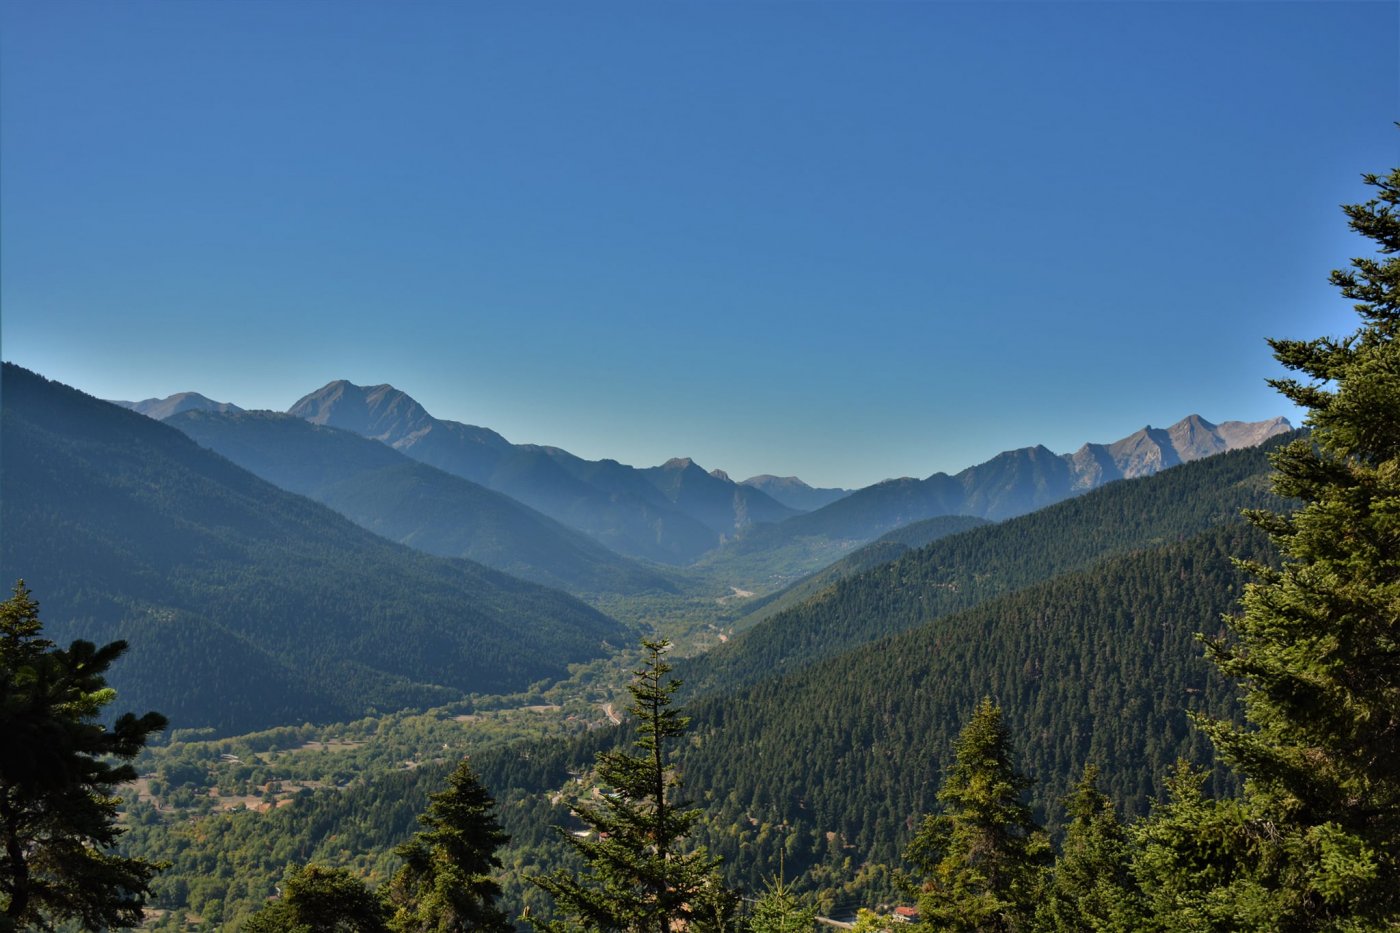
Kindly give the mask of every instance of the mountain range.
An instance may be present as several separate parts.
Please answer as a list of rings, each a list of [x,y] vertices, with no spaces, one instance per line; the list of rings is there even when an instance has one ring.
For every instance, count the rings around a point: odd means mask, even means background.
[[[272,412],[186,410],[166,419],[166,423],[274,485],[321,502],[368,530],[433,555],[467,558],[531,581],[577,593],[673,592],[676,585],[661,568],[619,555],[578,530],[569,527],[505,495],[406,456],[387,445],[351,432],[318,425],[291,415]]]
[[[409,396],[389,385],[361,387],[340,379],[298,400],[288,412],[316,424],[340,428],[380,441],[414,459],[508,495],[592,537],[621,554],[675,564],[686,564],[752,523],[774,522],[797,513],[758,490],[708,473],[687,459],[678,458],[656,468],[638,469],[613,460],[587,461],[556,447],[512,444],[491,429],[434,418]]]
[[[674,565],[699,564],[709,570],[755,566],[756,554],[773,573],[740,575],[747,584],[760,579],[781,583],[818,569],[901,525],[943,515],[969,515],[996,521],[1024,514],[1117,480],[1135,478],[1218,453],[1249,447],[1292,428],[1286,419],[1214,424],[1194,414],[1167,428],[1146,427],[1113,443],[1086,443],[1072,454],[1056,454],[1042,445],[1007,451],[953,475],[893,479],[854,491],[813,488],[796,477],[756,476],[737,484],[722,470],[706,470],[689,458],[675,458],[657,467],[637,468],[612,460],[586,461],[558,447],[511,443],[492,429],[434,418],[412,397],[390,385],[362,386],[338,379],[296,401],[287,414],[320,426],[340,429],[383,444],[418,462],[509,497],[625,556]],[[363,483],[357,498],[344,489],[336,507],[362,524],[437,553],[465,554],[527,577],[578,591],[599,585],[579,569],[558,574],[514,557],[509,547],[489,548],[458,536],[449,541],[422,531],[421,525],[359,501],[379,494]],[[234,447],[221,448],[213,436],[214,415],[237,417],[239,408],[191,392],[126,405],[160,418],[184,417],[192,431],[197,424],[207,443],[257,471]],[[330,492],[284,482],[285,477],[274,482],[328,502]],[[267,467],[267,448],[258,462]]]
[[[1100,785],[1127,814],[1142,815],[1158,799],[1176,760],[1207,761],[1207,742],[1189,723],[1189,709],[1228,716],[1239,711],[1234,687],[1205,661],[1195,632],[1219,633],[1221,615],[1237,608],[1244,580],[1232,557],[1270,561],[1266,537],[1240,520],[1240,509],[1287,507],[1268,491],[1272,442],[1104,488],[1022,517],[945,534],[886,563],[874,556],[794,586],[800,601],[701,656],[676,662],[692,738],[675,763],[690,787],[702,788],[709,818],[701,841],[739,869],[739,880],[757,887],[781,865],[814,887],[837,888],[859,873],[857,886],[889,892],[878,866],[896,866],[920,814],[928,812],[969,709],[989,695],[1004,709],[1020,767],[1036,780],[1029,795],[1038,817],[1053,826],[1063,819],[1060,801],[1089,762],[1102,767]],[[558,791],[586,766],[608,738],[591,735],[574,743],[496,752],[477,761],[484,777],[512,802]],[[555,813],[529,819],[515,817],[507,828],[524,847],[546,838]],[[1212,775],[1217,794],[1231,790],[1224,774]],[[941,518],[911,542],[946,529]]]
[[[788,535],[813,534],[869,540],[908,522],[945,514],[972,515],[996,521],[1027,513],[1117,480],[1137,478],[1215,454],[1253,446],[1293,428],[1283,417],[1257,422],[1226,422],[1217,426],[1195,414],[1165,429],[1148,426],[1112,444],[1087,443],[1073,454],[1057,455],[1042,445],[1008,451],[953,475],[940,472],[921,480],[909,478],[892,479],[854,492],[821,509],[788,520],[781,525]]]
[[[371,710],[437,704],[475,692],[503,693],[567,674],[567,665],[602,656],[635,637],[614,620],[566,595],[466,561],[428,556],[370,533],[320,504],[274,487],[168,426],[5,363],[3,370],[3,442],[0,446],[0,573],[9,581],[23,578],[39,597],[52,639],[127,640],[132,649],[110,678],[126,705],[159,709],[183,727],[208,726],[224,731],[248,731],[278,723],[357,717]]]
[[[742,481],[742,485],[759,489],[784,505],[800,511],[813,511],[828,505],[849,494],[851,490],[839,488],[822,488],[812,487],[795,476],[779,477],[768,474],[762,474]],[[728,475],[720,471],[712,471],[727,480]]]
[[[985,695],[1001,704],[1037,785],[1030,799],[1047,822],[1086,761],[1102,763],[1104,787],[1127,813],[1144,813],[1176,758],[1204,760],[1204,742],[1189,729],[1186,708],[1227,715],[1236,708],[1231,685],[1210,676],[1194,637],[1235,606],[1243,583],[1231,556],[1269,560],[1263,537],[1238,522],[1240,508],[1281,506],[1268,492],[1268,454],[1286,421],[1213,424],[1195,416],[1061,456],[1039,446],[1008,452],[957,474],[894,480],[847,494],[765,476],[741,483],[682,457],[648,469],[580,459],[556,448],[510,444],[488,429],[435,420],[397,389],[333,383],[287,413],[243,411],[193,393],[127,406],[164,416],[162,424],[8,365],[4,372],[0,571],[34,585],[56,638],[129,639],[133,649],[113,679],[124,705],[159,708],[180,723],[229,732],[423,706],[564,678],[570,664],[607,656],[638,634],[569,596],[481,565],[580,593],[629,594],[649,606],[688,580],[765,572],[771,593],[745,598],[720,644],[700,656],[676,659],[692,736],[676,762],[712,816],[698,837],[755,885],[785,864],[816,887],[884,889],[873,874],[852,882],[853,865],[895,865],[916,815],[926,810],[966,710]],[[578,727],[576,740],[505,744],[474,758],[518,847],[539,850],[565,814],[547,805],[616,736]],[[696,526],[709,547],[684,572],[613,552],[602,538],[444,466],[452,463],[496,484],[530,488],[568,515],[610,516],[618,530],[658,515],[671,531]],[[302,838],[333,836],[346,828],[288,806]],[[776,567],[823,566],[785,590]],[[397,799],[381,775],[366,777],[369,798]],[[657,550],[679,564],[674,537],[656,533]]]

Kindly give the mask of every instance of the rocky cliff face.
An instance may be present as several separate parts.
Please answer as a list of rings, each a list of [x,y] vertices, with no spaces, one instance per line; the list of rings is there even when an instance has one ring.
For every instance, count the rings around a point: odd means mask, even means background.
[[[1216,425],[1194,413],[1166,429],[1149,426],[1110,444],[1089,443],[1064,458],[1069,462],[1075,490],[1087,490],[1117,479],[1129,479],[1152,474],[1172,466],[1228,451],[1257,445],[1271,437],[1292,430],[1292,425],[1283,417],[1256,422],[1231,421]]]

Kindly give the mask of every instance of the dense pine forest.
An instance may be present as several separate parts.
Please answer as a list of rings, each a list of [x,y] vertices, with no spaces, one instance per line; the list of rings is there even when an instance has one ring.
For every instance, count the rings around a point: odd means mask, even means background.
[[[804,933],[823,916],[860,930],[1055,931],[1359,931],[1400,929],[1400,360],[1400,170],[1367,179],[1375,198],[1346,208],[1350,225],[1379,251],[1331,277],[1361,319],[1350,337],[1270,341],[1293,376],[1275,386],[1309,413],[1308,431],[1123,482],[1002,522],[945,516],[889,532],[820,572],[743,604],[739,588],[677,631],[713,630],[717,644],[671,645],[664,622],[640,633],[576,598],[458,557],[426,556],[255,477],[172,428],[5,366],[3,470],[42,494],[4,501],[4,570],[40,565],[0,608],[0,930],[112,928],[373,931]],[[806,536],[760,530],[691,575],[613,558],[539,514],[559,574],[626,581],[612,599],[664,600],[771,537],[775,564],[794,567]],[[200,430],[287,429],[323,459],[315,472],[326,503],[380,471],[509,507],[424,466],[383,457],[330,483],[324,470],[360,440],[259,416],[190,416]],[[441,549],[499,556],[527,545],[492,541],[485,535]],[[165,544],[155,555],[136,544],[138,532]]]

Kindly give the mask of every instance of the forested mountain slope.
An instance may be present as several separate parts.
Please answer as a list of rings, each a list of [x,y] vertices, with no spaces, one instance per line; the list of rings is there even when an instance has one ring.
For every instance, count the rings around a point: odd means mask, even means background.
[[[1267,550],[1262,535],[1236,523],[1185,542],[1115,558],[829,659],[786,678],[772,678],[736,695],[712,697],[691,707],[697,748],[687,752],[683,767],[690,787],[714,792],[715,850],[734,858],[747,840],[733,829],[752,819],[776,825],[786,821],[810,852],[836,870],[846,855],[896,862],[909,833],[910,817],[930,810],[952,743],[978,699],[989,695],[1005,709],[1023,769],[1039,781],[1031,800],[1056,823],[1061,817],[1056,805],[1089,760],[1104,768],[1103,786],[1129,814],[1142,814],[1164,788],[1164,778],[1178,757],[1206,761],[1209,743],[1188,725],[1187,708],[1229,714],[1234,690],[1205,662],[1195,632],[1220,633],[1220,614],[1235,610],[1244,582],[1231,563],[1232,556],[1262,557]],[[776,839],[766,854],[776,857]]]
[[[1228,558],[1262,554],[1259,535],[1237,524],[1192,538],[1105,561],[749,688],[687,705],[692,722],[679,764],[687,792],[707,813],[703,841],[724,856],[731,876],[753,892],[778,869],[778,850],[784,851],[787,877],[832,899],[869,904],[895,893],[887,868],[901,866],[901,850],[938,785],[951,743],[973,703],[989,693],[1005,706],[1021,763],[1039,782],[1032,796],[1053,823],[1062,818],[1054,803],[1090,757],[1104,768],[1104,784],[1131,814],[1160,792],[1159,778],[1179,754],[1200,759],[1204,743],[1186,726],[1185,708],[1230,712],[1232,694],[1203,661],[1193,631],[1216,632],[1219,613],[1232,610],[1241,584]],[[288,859],[383,866],[386,853],[410,830],[423,793],[451,764],[432,762],[434,738],[415,771],[403,771],[402,752],[376,755],[377,768],[342,770],[348,789],[320,788],[266,814],[215,815],[158,829],[145,819],[130,837],[137,853],[178,862],[158,883],[173,892],[188,888],[196,906],[220,889],[242,903],[261,903]],[[494,796],[512,842],[503,854],[513,911],[530,886],[522,879],[564,859],[564,848],[550,826],[572,824],[556,793],[591,766],[595,752],[630,740],[626,730],[599,729],[579,740],[483,747],[471,756]],[[277,769],[237,749],[278,744],[292,775],[315,766],[295,764],[301,754],[320,755],[329,768],[337,751],[295,751],[299,740],[262,738],[233,746],[250,763],[230,766],[256,786]],[[407,739],[401,716],[335,730],[357,738]],[[158,768],[169,793],[181,779],[174,761]],[[442,742],[452,742],[452,712],[438,713]],[[218,864],[220,877],[204,879],[198,866]]]
[[[1032,802],[1053,824],[1062,819],[1057,803],[1089,760],[1103,767],[1102,785],[1129,814],[1141,814],[1162,791],[1164,777],[1178,757],[1206,760],[1207,742],[1188,726],[1188,708],[1229,715],[1234,708],[1233,690],[1205,663],[1195,632],[1219,633],[1221,614],[1235,609],[1243,585],[1231,557],[1266,557],[1264,536],[1237,521],[1194,537],[1102,561],[737,691],[705,697],[686,706],[692,721],[679,763],[688,793],[707,810],[705,844],[726,859],[737,879],[753,887],[778,869],[778,851],[785,851],[787,875],[810,885],[892,891],[890,877],[861,869],[868,861],[896,867],[919,816],[929,811],[954,739],[977,700],[989,695],[1002,706],[1016,739],[1019,765],[1037,780]],[[594,752],[618,739],[596,734],[577,744],[536,746],[483,756],[477,763],[503,804],[517,846],[545,845],[547,823],[565,821],[563,812],[542,810],[539,798],[588,765]]]
[[[1222,454],[1136,480],[1115,483],[1032,514],[943,539],[888,564],[840,581],[816,599],[770,618],[705,655],[686,662],[677,669],[695,692],[723,690],[754,682],[973,605],[1000,594],[1074,570],[1111,555],[1179,539],[1236,519],[1241,509],[1274,503],[1267,489],[1267,452],[1277,441],[1263,446]]]
[[[986,520],[969,516],[940,516],[903,526],[856,550],[826,567],[799,580],[786,588],[756,599],[749,604],[747,613],[734,625],[739,631],[751,627],[780,612],[806,602],[840,581],[897,559],[910,551],[946,537],[989,524]]]
[[[675,591],[675,583],[662,572],[617,554],[594,540],[498,492],[411,459],[384,444],[348,431],[317,425],[291,415],[269,412],[227,413],[187,411],[165,420],[193,439],[279,487],[322,502],[364,528],[427,553],[448,557],[464,557],[531,581],[577,593]]]
[[[162,424],[7,364],[3,373],[3,441],[0,480],[0,575],[25,579],[42,602],[51,638],[128,639],[132,649],[111,677],[125,708],[158,708],[178,727],[208,725],[230,732],[444,701],[469,691],[503,692],[564,673],[568,663],[601,655],[606,641],[631,641],[619,624],[568,596],[465,561],[428,557],[369,533],[318,504],[278,489]]]

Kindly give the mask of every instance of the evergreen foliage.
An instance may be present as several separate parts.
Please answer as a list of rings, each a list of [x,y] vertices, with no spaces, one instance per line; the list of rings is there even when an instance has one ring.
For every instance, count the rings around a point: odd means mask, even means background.
[[[1400,168],[1384,176],[1364,176],[1377,193],[1369,202],[1344,207],[1353,230],[1373,241],[1380,256],[1354,259],[1351,269],[1334,271],[1332,281],[1354,305],[1362,325],[1346,339],[1271,340],[1277,358],[1300,377],[1273,381],[1287,398],[1308,409],[1312,438],[1293,441],[1274,456],[1276,493],[1303,503],[1292,514],[1251,513],[1285,558],[1280,568],[1249,565],[1257,580],[1246,590],[1243,613],[1229,621],[1235,638],[1210,641],[1210,654],[1221,670],[1243,687],[1248,728],[1221,721],[1204,723],[1223,759],[1247,779],[1243,801],[1199,801],[1184,790],[1148,833],[1165,850],[1176,836],[1187,855],[1209,845],[1209,865],[1183,857],[1185,868],[1203,870],[1195,883],[1212,882],[1207,898],[1223,914],[1268,916],[1278,929],[1377,929],[1400,924],[1400,688],[1400,342]],[[1188,818],[1203,823],[1203,831],[1190,834]]]
[[[768,880],[763,892],[754,903],[748,920],[751,933],[809,933],[813,930],[817,911],[813,907],[804,905],[799,897],[783,877],[781,872]]]
[[[157,864],[108,852],[118,839],[116,786],[137,776],[130,764],[152,734],[165,728],[166,719],[158,713],[124,714],[108,729],[98,718],[116,696],[104,679],[109,666],[127,649],[121,640],[101,647],[77,640],[65,651],[43,637],[37,603],[21,580],[0,610],[0,792],[0,930],[47,929],[56,921],[74,921],[89,929],[139,924]]]
[[[600,801],[576,804],[577,815],[590,827],[584,837],[559,831],[582,858],[586,869],[580,877],[565,868],[534,880],[554,898],[560,919],[535,923],[543,933],[567,933],[574,930],[670,933],[677,924],[692,923],[702,900],[714,898],[716,860],[702,850],[686,849],[687,839],[702,814],[677,796],[680,781],[671,764],[672,747],[685,733],[689,720],[670,705],[680,683],[666,678],[672,668],[663,660],[668,643],[645,641],[646,661],[628,688],[634,700],[628,709],[636,719],[636,753],[610,749],[597,755],[596,777],[601,787]],[[721,918],[732,911],[715,911]]]
[[[254,914],[242,927],[242,933],[390,933],[386,921],[388,910],[385,904],[359,877],[347,870],[310,864],[289,870],[284,879],[280,899]]]
[[[1043,900],[1037,910],[1035,927],[1048,933],[1129,933],[1142,928],[1143,911],[1137,886],[1132,874],[1132,849],[1128,835],[1108,797],[1098,790],[1098,766],[1088,765],[1074,791],[1063,800],[1070,817],[1061,851],[1050,873]]]
[[[503,866],[495,851],[508,840],[493,814],[494,803],[465,759],[453,770],[445,790],[432,795],[426,812],[419,817],[425,829],[395,851],[404,863],[389,886],[388,899],[395,910],[390,927],[397,933],[467,933],[473,931],[504,933],[514,929],[506,914],[497,904],[502,888],[491,876]]]
[[[933,931],[1014,931],[1030,929],[1044,864],[1050,859],[1049,843],[1023,799],[1024,792],[1034,782],[1020,774],[1012,761],[1010,735],[999,708],[988,698],[982,699],[956,741],[955,758],[938,794],[940,811],[926,816],[908,849],[906,857],[922,871],[924,880],[919,898],[920,923]]]
[[[1206,773],[1181,762],[1168,784],[1167,800],[1131,829],[1135,848],[1133,870],[1144,899],[1146,919],[1140,929],[1162,933],[1244,933],[1294,929],[1259,879],[1263,849],[1248,843],[1261,841],[1261,824],[1252,825],[1246,806],[1237,798],[1213,798],[1202,792]]]

